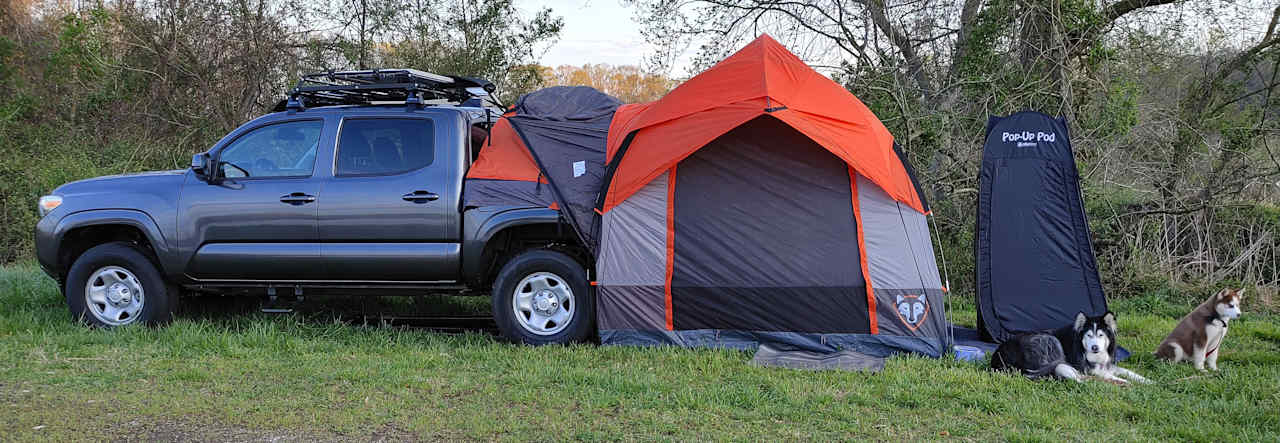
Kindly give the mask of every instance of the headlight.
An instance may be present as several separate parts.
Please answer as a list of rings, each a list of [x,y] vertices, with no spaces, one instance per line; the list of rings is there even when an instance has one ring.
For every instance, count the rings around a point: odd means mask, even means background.
[[[52,195],[41,196],[39,200],[38,207],[40,216],[43,217],[47,214],[55,209],[62,204],[63,200],[62,196]]]

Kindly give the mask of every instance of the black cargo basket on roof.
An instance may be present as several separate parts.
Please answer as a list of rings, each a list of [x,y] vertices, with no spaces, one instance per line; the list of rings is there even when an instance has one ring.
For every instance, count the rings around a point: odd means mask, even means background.
[[[421,103],[426,100],[446,100],[452,102],[461,102],[473,97],[490,93],[496,89],[492,82],[479,78],[441,75],[412,69],[374,69],[376,70],[334,71],[303,75],[295,88],[290,91],[288,99],[277,104],[274,110],[278,112],[288,109],[300,110],[309,107],[344,105],[365,105],[377,102],[394,102]]]

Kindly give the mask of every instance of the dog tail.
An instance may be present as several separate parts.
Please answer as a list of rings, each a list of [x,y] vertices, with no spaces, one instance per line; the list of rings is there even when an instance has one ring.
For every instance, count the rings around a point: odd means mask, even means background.
[[[1176,346],[1175,344],[1164,342],[1159,345],[1153,355],[1158,358],[1166,360],[1176,360],[1178,356]]]

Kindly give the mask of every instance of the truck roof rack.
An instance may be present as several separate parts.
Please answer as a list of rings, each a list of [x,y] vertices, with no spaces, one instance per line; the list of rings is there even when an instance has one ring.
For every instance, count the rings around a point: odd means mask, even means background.
[[[493,83],[481,78],[442,75],[411,69],[375,69],[371,70],[333,71],[303,75],[296,86],[288,93],[288,99],[276,105],[276,111],[301,110],[310,107],[346,105],[365,105],[383,101],[402,102],[412,105],[420,105],[426,100],[443,100],[459,103],[474,97],[486,97],[496,89]]]

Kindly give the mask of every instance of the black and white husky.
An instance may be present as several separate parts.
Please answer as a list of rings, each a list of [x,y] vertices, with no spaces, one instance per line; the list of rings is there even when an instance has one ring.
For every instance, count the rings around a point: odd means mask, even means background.
[[[1062,343],[1066,363],[1081,373],[1124,385],[1130,382],[1151,383],[1148,379],[1134,372],[1116,365],[1116,343],[1117,325],[1115,315],[1109,311],[1099,317],[1089,317],[1083,312],[1078,313],[1073,324],[1056,330],[1053,335]],[[1078,382],[1081,377],[1074,377]]]
[[[1116,335],[1115,315],[1109,312],[1099,317],[1088,317],[1082,312],[1077,315],[1073,324],[1062,327],[1051,334],[1041,333],[1020,334],[1001,344],[992,358],[991,367],[996,370],[1015,369],[1031,379],[1052,375],[1062,378],[1083,382],[1087,376],[1095,376],[1108,381],[1123,384],[1132,382],[1149,383],[1147,379],[1138,374],[1115,365]]]

